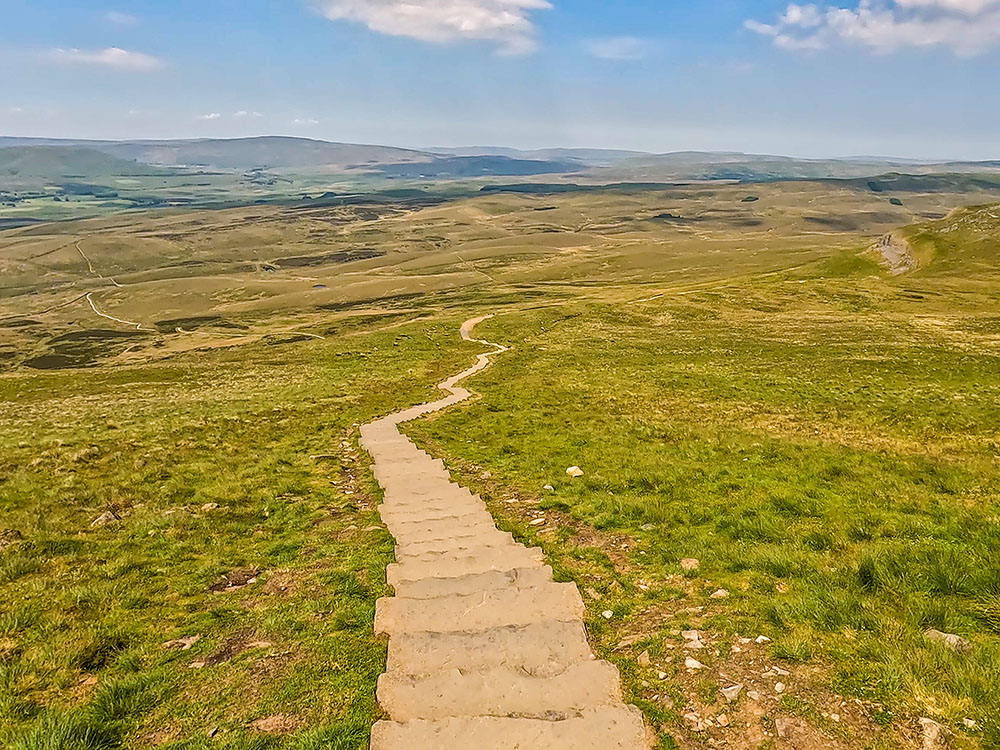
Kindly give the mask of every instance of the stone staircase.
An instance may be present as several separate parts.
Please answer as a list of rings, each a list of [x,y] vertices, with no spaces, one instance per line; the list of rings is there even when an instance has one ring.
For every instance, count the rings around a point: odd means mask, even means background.
[[[640,711],[622,702],[618,670],[608,662],[596,660],[588,644],[583,621],[584,605],[575,584],[555,583],[540,550],[525,547],[498,530],[482,499],[452,481],[442,462],[420,450],[398,430],[398,424],[465,400],[470,394],[456,383],[489,365],[489,354],[482,354],[475,366],[440,385],[451,394],[435,403],[411,408],[362,427],[361,443],[374,459],[374,474],[386,494],[379,513],[397,542],[396,562],[388,568],[388,580],[396,595],[377,602],[375,629],[389,638],[387,671],[378,681],[378,701],[392,719],[375,724],[370,750],[648,750],[651,744]],[[467,341],[479,318],[464,324],[462,334]]]

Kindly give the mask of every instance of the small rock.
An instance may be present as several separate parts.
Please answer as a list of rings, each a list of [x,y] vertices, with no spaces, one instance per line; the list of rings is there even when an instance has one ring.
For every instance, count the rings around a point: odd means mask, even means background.
[[[644,650],[637,658],[637,663],[641,666],[648,666],[651,664],[651,660],[650,655],[648,650]]]
[[[685,558],[680,561],[680,564],[683,570],[688,572],[696,570],[699,568],[699,560],[694,558]]]
[[[707,647],[702,641],[698,640],[699,641],[689,641],[685,643],[684,648],[691,650],[701,650]]]
[[[791,720],[784,717],[777,717],[775,720],[775,729],[778,737],[782,739],[786,738],[790,735],[793,725]]]
[[[93,527],[101,527],[119,521],[120,519],[117,515],[110,511],[107,511],[94,520],[90,525]]]
[[[658,679],[660,680],[664,680],[668,677],[666,673],[661,671],[662,672],[658,672]]]
[[[771,640],[768,636],[760,635],[755,639],[755,643],[760,644],[766,644],[771,642]]]
[[[704,731],[707,725],[702,719],[702,718],[695,713],[691,712],[684,715],[684,719],[694,731]]]
[[[924,750],[933,750],[945,746],[947,738],[947,730],[940,724],[928,718],[921,718],[919,721],[922,731],[922,736],[923,742],[922,746]]]
[[[207,666],[207,662],[202,660],[194,661],[189,665],[189,669],[201,669]]]
[[[700,632],[697,630],[685,630],[680,633],[684,639],[688,641],[693,641],[700,640]]]
[[[754,690],[750,690],[752,691],[748,691],[747,696],[750,700],[757,702],[761,699],[760,693]]]
[[[546,519],[544,518],[539,518],[530,522],[530,525],[535,526],[537,526],[542,525],[546,523]]]
[[[600,592],[591,587],[587,587],[584,591],[587,595],[589,597],[595,600],[599,600],[603,598]]]
[[[830,715],[830,719],[835,723],[839,723],[840,721],[840,715],[835,713]]]
[[[602,614],[602,616],[606,619],[610,620],[614,615],[613,611],[609,610],[605,610]]]
[[[729,594],[727,590],[723,589],[719,589],[709,596],[712,599],[719,599],[728,598]]]
[[[218,727],[214,727],[207,732],[207,736],[210,738],[214,738],[217,735],[219,730]]]
[[[204,512],[208,512],[211,511],[216,510],[220,507],[218,503],[211,502],[203,505],[200,509]]]
[[[728,727],[730,724],[730,720],[726,714],[721,714],[716,720],[720,727]]]
[[[949,650],[958,653],[969,653],[972,649],[971,643],[958,635],[945,633],[934,629],[925,630],[925,637],[932,642],[939,643]]]
[[[191,647],[200,640],[201,636],[199,635],[196,635],[168,641],[162,644],[162,648],[170,650],[180,650],[185,651],[190,650]]]
[[[550,492],[555,492],[555,488],[551,485],[547,484],[543,486],[543,489]]]
[[[700,670],[706,668],[704,664],[701,663],[694,658],[688,657],[685,661],[685,667],[692,670]]]
[[[786,687],[784,683],[778,682],[775,686],[775,692],[779,694],[781,694],[785,691]]]
[[[492,473],[489,471],[483,471],[481,475],[482,480],[487,480],[491,478],[492,478]]]
[[[570,466],[566,471],[567,474],[575,479],[578,479],[583,476],[583,470],[578,466]]]
[[[728,703],[733,703],[737,701],[741,693],[744,688],[744,684],[737,684],[726,688],[723,688],[721,692]]]
[[[649,523],[645,524],[643,524],[640,528],[640,530],[645,531],[652,531],[656,529],[656,525]]]
[[[975,731],[978,729],[978,725],[976,721],[970,718],[963,719],[963,724],[967,729],[971,731]]]

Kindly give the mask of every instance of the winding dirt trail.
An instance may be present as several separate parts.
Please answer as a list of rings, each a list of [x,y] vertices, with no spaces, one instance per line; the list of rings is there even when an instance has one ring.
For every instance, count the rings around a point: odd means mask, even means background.
[[[592,655],[583,622],[584,604],[574,583],[555,583],[539,549],[525,547],[498,530],[482,499],[452,481],[443,463],[419,449],[397,429],[400,424],[467,400],[471,394],[457,384],[488,366],[492,356],[507,351],[506,347],[472,338],[473,328],[489,316],[468,320],[461,328],[462,338],[492,347],[493,351],[479,355],[476,364],[437,386],[449,394],[438,401],[409,408],[363,426],[360,443],[374,458],[374,473],[385,493],[380,515],[397,541],[396,562],[388,568],[388,580],[396,595],[377,602],[375,630],[389,637],[387,672],[378,681],[378,701],[392,719],[375,724],[370,750],[649,750],[651,742],[639,709],[623,704],[618,669]]]

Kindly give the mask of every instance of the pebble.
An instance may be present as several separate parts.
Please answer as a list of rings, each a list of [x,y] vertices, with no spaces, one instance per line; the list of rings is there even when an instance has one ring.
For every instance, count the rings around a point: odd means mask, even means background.
[[[775,686],[775,692],[779,694],[781,694],[785,691],[786,687],[784,683],[778,682]]]
[[[760,644],[766,644],[771,642],[771,640],[768,636],[760,635],[755,639],[755,643]]]
[[[579,478],[584,476],[584,472],[580,467],[576,466],[570,466],[566,471],[567,475],[573,478]]]
[[[685,558],[680,561],[680,564],[683,570],[690,572],[698,569],[700,564],[698,559],[694,558]]]
[[[613,611],[609,610],[605,610],[602,614],[603,617],[610,620],[614,615]]]
[[[712,599],[721,599],[729,597],[729,592],[724,589],[719,589],[709,596]]]
[[[744,688],[744,684],[737,684],[732,686],[722,689],[722,694],[728,703],[733,703],[737,701],[740,694]]]
[[[685,661],[685,667],[689,669],[696,670],[700,670],[705,668],[705,665],[701,663],[695,659],[688,657]]]
[[[721,714],[716,720],[720,727],[728,727],[730,724],[730,720],[726,714]]]

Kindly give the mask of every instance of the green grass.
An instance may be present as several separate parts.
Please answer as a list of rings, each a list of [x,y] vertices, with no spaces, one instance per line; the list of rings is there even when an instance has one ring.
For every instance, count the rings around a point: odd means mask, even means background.
[[[386,593],[384,577],[393,542],[377,524],[372,491],[352,443],[356,422],[427,397],[430,384],[464,364],[476,347],[458,344],[455,320],[380,331],[369,329],[326,342],[199,353],[147,365],[88,372],[19,373],[0,378],[0,441],[3,525],[24,537],[0,552],[0,744],[20,750],[93,750],[150,746],[185,748],[208,746],[232,748],[364,748],[378,711],[374,697],[375,678],[384,668],[384,645],[373,637],[374,600]],[[275,715],[291,717],[293,731],[265,736],[249,727],[252,720]],[[259,571],[256,582],[233,592],[212,592],[228,573],[247,569]],[[187,651],[164,648],[166,641],[198,635],[200,639]],[[92,529],[91,521],[109,509],[122,521]]]
[[[651,705],[633,666],[614,646],[622,634],[648,627],[642,648],[671,641],[670,630],[684,626],[686,616],[645,624],[649,612],[707,605],[700,627],[723,634],[770,635],[772,657],[791,665],[808,664],[821,668],[828,689],[873,703],[872,715],[934,716],[964,735],[962,719],[975,718],[985,747],[1000,744],[1000,631],[997,627],[1000,596],[1000,441],[1000,343],[995,330],[1000,301],[995,275],[966,280],[947,265],[895,283],[879,281],[862,263],[838,261],[815,271],[728,284],[636,305],[582,304],[498,317],[479,333],[515,348],[475,382],[480,400],[411,427],[484,491],[509,527],[547,548],[561,574],[603,594],[588,623],[601,648],[622,665],[628,689],[656,723],[680,719]],[[510,496],[564,520],[560,535],[538,536]],[[974,643],[972,655],[951,654],[922,635],[928,627],[959,633]],[[700,570],[681,578],[679,559],[698,557]],[[585,468],[585,478],[571,481],[564,472],[572,464]],[[903,296],[915,284],[927,293],[919,302]],[[723,586],[732,594],[716,604],[707,595]],[[996,240],[974,251],[996,259]],[[596,615],[604,608],[616,613],[610,622]],[[484,467],[492,473],[491,484],[478,479]],[[610,541],[629,540],[624,552]]]

